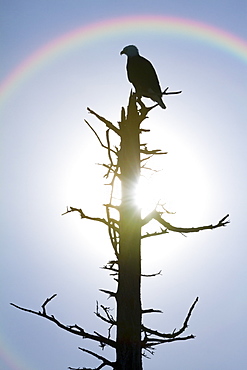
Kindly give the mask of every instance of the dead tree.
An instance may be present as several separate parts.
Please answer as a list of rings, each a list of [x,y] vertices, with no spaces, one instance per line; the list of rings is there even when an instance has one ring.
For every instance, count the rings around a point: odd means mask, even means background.
[[[115,349],[116,359],[112,361],[92,351],[79,347],[79,349],[92,355],[100,361],[100,365],[95,370],[108,366],[116,370],[142,370],[142,357],[147,351],[152,353],[155,346],[169,342],[193,339],[194,335],[183,335],[199,297],[197,297],[191,306],[180,329],[169,333],[164,333],[145,326],[143,319],[143,314],[162,311],[151,309],[142,309],[141,298],[141,239],[171,232],[188,233],[196,232],[207,229],[213,229],[224,226],[228,223],[228,215],[222,218],[218,223],[204,226],[187,228],[173,226],[165,220],[163,207],[156,208],[142,220],[141,211],[135,201],[135,188],[139,180],[142,162],[148,159],[152,156],[166,154],[159,149],[149,150],[146,144],[140,144],[140,135],[142,131],[150,131],[141,129],[141,124],[147,116],[148,112],[155,107],[148,108],[131,92],[127,112],[122,107],[121,120],[117,126],[88,108],[89,112],[102,122],[106,127],[106,141],[105,145],[91,124],[86,122],[96,136],[101,146],[107,150],[109,163],[103,165],[107,171],[105,177],[110,181],[111,191],[109,203],[105,205],[106,217],[102,218],[86,215],[82,209],[73,207],[68,208],[64,214],[72,212],[78,212],[81,218],[103,223],[108,229],[109,238],[115,254],[115,259],[104,266],[114,277],[117,282],[117,288],[115,292],[107,290],[101,290],[116,300],[116,317],[112,316],[108,307],[97,305],[95,315],[109,325],[108,335],[104,336],[98,332],[88,333],[80,325],[64,325],[52,315],[47,315],[46,306],[56,295],[46,299],[42,306],[42,311],[35,311],[12,304],[19,309],[41,316],[53,322],[61,328],[78,336],[98,342],[101,347],[109,346]],[[152,220],[154,220],[161,226],[157,232],[142,234],[142,228]],[[121,199],[116,201],[114,194],[116,181],[121,183]],[[117,135],[119,142],[119,147],[112,147],[110,138],[111,134]],[[116,327],[116,338],[112,338],[111,331],[112,327]],[[163,94],[175,94],[180,92],[169,92],[167,88]]]

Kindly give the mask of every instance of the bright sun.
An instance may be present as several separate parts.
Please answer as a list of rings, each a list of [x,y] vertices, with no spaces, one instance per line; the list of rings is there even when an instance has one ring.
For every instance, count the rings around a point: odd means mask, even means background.
[[[208,179],[206,173],[195,154],[179,142],[179,152],[177,149],[166,155],[153,158],[145,164],[148,169],[143,169],[139,184],[136,188],[136,204],[142,209],[142,216],[145,216],[153,210],[154,210],[158,203],[164,205],[165,210],[176,214],[169,220],[177,226],[193,225],[196,217],[208,209],[210,188]],[[110,186],[103,185],[110,182],[110,180],[106,181],[103,177],[105,172],[104,168],[95,165],[99,159],[100,153],[95,151],[95,157],[85,162],[83,155],[69,162],[74,164],[70,169],[71,173],[67,178],[68,182],[66,187],[67,199],[67,205],[82,208],[86,213],[95,217],[105,217],[105,209],[102,205],[109,202]],[[120,196],[120,189],[118,183],[118,189],[114,192],[118,203]],[[83,172],[77,170],[83,165]],[[82,181],[82,174],[86,174],[85,175]],[[150,170],[149,168],[156,170],[154,171]]]
[[[141,176],[139,183],[136,188],[136,202],[137,206],[141,208],[142,212],[144,215],[150,212],[156,207],[157,203],[161,200],[162,196],[162,185],[156,177],[155,179],[155,174],[152,176],[147,177]]]
[[[159,170],[155,173],[147,169],[141,178],[136,190],[136,201],[142,210],[144,216],[154,209],[158,203],[163,204],[168,211],[172,213],[176,213],[176,219],[180,221],[179,215],[181,212],[181,220],[185,218],[186,222],[194,221],[196,214],[200,214],[204,209],[204,213],[208,208],[210,196],[210,187],[206,172],[203,166],[196,157],[194,153],[181,145],[179,152],[173,152],[164,160],[154,161],[149,167]]]

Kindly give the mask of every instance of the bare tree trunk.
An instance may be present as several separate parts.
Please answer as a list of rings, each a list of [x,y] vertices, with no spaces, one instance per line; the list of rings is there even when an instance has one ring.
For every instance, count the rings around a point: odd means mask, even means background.
[[[192,233],[226,226],[229,222],[227,214],[217,224],[188,228],[174,226],[167,222],[164,217],[165,212],[163,207],[159,210],[155,209],[142,219],[140,210],[135,202],[136,187],[140,179],[141,155],[147,160],[154,155],[167,154],[158,149],[149,150],[146,145],[140,146],[140,124],[145,119],[148,112],[156,106],[148,108],[139,100],[140,109],[137,109],[136,97],[131,93],[127,110],[127,118],[123,107],[119,128],[106,119],[88,108],[87,110],[107,126],[106,137],[107,145],[103,144],[97,133],[87,121],[86,122],[94,133],[103,147],[107,149],[110,165],[104,165],[108,170],[106,177],[113,175],[111,184],[113,192],[115,179],[120,178],[122,192],[120,206],[115,204],[111,193],[110,201],[106,208],[107,218],[88,216],[81,208],[69,207],[64,214],[72,212],[79,212],[81,219],[86,219],[104,224],[108,229],[110,240],[116,256],[116,261],[111,261],[103,267],[117,276],[118,285],[117,292],[100,289],[105,293],[116,298],[117,306],[117,316],[116,320],[109,312],[109,308],[101,305],[102,314],[97,306],[95,314],[109,325],[108,337],[97,332],[89,333],[82,327],[76,324],[72,325],[66,325],[56,319],[54,315],[47,314],[47,306],[50,301],[55,298],[55,294],[45,300],[38,312],[10,303],[16,308],[45,318],[61,328],[82,338],[86,338],[98,343],[102,349],[107,345],[116,350],[116,361],[112,361],[90,350],[79,347],[82,351],[91,355],[101,362],[97,369],[107,366],[117,370],[142,370],[142,351],[153,351],[154,347],[161,344],[176,341],[183,341],[195,338],[193,334],[182,336],[188,326],[189,321],[198,300],[198,296],[191,306],[180,329],[175,329],[170,333],[162,332],[145,326],[142,322],[142,313],[162,312],[160,310],[148,309],[142,311],[141,300],[141,239],[173,232],[184,233]],[[141,228],[151,221],[155,220],[160,226],[159,231],[141,236]],[[119,146],[113,150],[109,137],[110,130],[119,136],[121,141]],[[111,339],[111,327],[117,327],[117,339]],[[119,211],[118,218],[111,217],[110,211],[113,207]],[[168,87],[163,94],[177,94],[181,92],[168,92]],[[68,367],[72,370],[79,370],[79,368]]]
[[[121,128],[121,149],[119,154],[120,176],[122,191],[122,200],[120,208],[119,249],[119,256],[118,260],[119,268],[119,278],[117,294],[117,370],[142,370],[141,351],[141,319],[142,315],[141,306],[141,296],[140,292],[141,282],[141,216],[140,211],[135,202],[135,196],[136,186],[139,180],[140,174],[140,142],[139,135],[140,131],[139,127],[140,123],[138,117],[134,99],[132,99],[132,103],[129,109],[127,120],[122,117]]]

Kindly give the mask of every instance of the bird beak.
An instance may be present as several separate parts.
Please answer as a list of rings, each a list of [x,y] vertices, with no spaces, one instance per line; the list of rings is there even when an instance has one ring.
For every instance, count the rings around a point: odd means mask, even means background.
[[[124,53],[124,48],[120,53],[120,55],[123,55]]]

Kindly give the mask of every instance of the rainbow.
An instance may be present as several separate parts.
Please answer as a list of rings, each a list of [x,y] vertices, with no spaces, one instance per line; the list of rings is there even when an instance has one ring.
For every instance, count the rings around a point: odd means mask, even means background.
[[[0,338],[0,354],[2,362],[7,366],[8,366],[8,369],[15,370],[31,370],[31,367],[27,365],[21,357],[16,355],[14,356],[12,351],[11,350],[10,346],[7,346],[6,341]]]
[[[76,29],[57,38],[52,40],[48,43],[40,48],[30,55],[21,63],[4,79],[0,85],[0,109],[11,95],[28,79],[41,68],[50,63],[55,59],[67,53],[72,49],[85,46],[97,40],[103,39],[107,37],[116,37],[116,35],[148,33],[155,34],[164,34],[179,37],[184,37],[192,39],[196,39],[222,50],[247,63],[247,42],[239,37],[228,32],[210,25],[193,20],[167,16],[145,15],[140,16],[131,16],[112,19],[90,24]]]
[[[240,60],[240,62],[247,63],[247,42],[239,37],[228,32],[210,25],[193,20],[167,16],[146,15],[140,16],[130,16],[105,20],[100,22],[93,23],[76,29],[50,41],[30,55],[11,72],[0,84],[0,110],[5,104],[18,89],[39,70],[63,55],[70,52],[73,49],[84,47],[96,41],[107,38],[125,35],[141,34],[146,33],[161,35],[167,35],[173,37],[180,37],[198,40],[202,43],[208,44],[213,47],[219,49]],[[2,357],[11,369],[15,370],[24,369],[29,369],[30,367],[24,364],[18,355],[14,356],[12,352],[2,340],[0,340],[1,349],[0,353]]]

